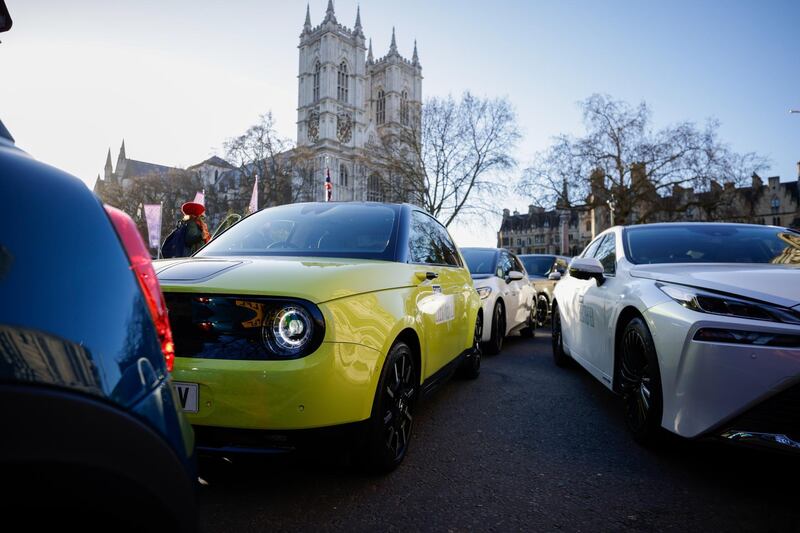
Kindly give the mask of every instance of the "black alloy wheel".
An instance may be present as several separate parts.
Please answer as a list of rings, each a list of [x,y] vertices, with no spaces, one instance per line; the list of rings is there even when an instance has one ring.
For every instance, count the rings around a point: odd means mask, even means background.
[[[463,362],[460,368],[460,375],[467,379],[475,379],[480,375],[481,356],[482,352],[481,347],[481,341],[483,333],[483,319],[480,313],[477,316],[474,332],[472,352]]]
[[[660,374],[657,357],[651,334],[642,319],[637,317],[630,321],[626,326],[621,339],[619,348],[620,360],[619,369],[620,387],[625,403],[625,418],[626,424],[634,439],[641,444],[648,445],[656,443],[662,434],[661,423],[663,404]]]
[[[502,349],[506,329],[505,322],[505,314],[503,304],[498,301],[495,305],[493,312],[491,328],[491,336],[489,341],[485,346],[487,354],[494,355],[498,354]]]
[[[560,311],[555,303],[552,310],[551,325],[551,333],[552,351],[554,363],[559,367],[564,367],[568,365],[570,358],[565,352],[563,346],[563,338]]]
[[[548,302],[547,297],[542,294],[537,295],[536,310],[536,322],[538,327],[543,327],[547,321],[549,306]]]
[[[377,473],[388,473],[398,466],[406,455],[413,428],[413,415],[418,389],[418,373],[411,350],[404,342],[398,341],[389,351],[379,383],[372,415],[369,424],[366,440],[365,458],[368,469]]]

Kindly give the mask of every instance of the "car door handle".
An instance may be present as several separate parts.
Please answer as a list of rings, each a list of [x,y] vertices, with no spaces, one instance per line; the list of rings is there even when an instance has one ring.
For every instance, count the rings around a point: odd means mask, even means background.
[[[417,278],[421,281],[427,280],[431,280],[435,279],[439,277],[439,274],[435,272],[429,271],[425,271],[427,272],[417,272],[415,273]]]

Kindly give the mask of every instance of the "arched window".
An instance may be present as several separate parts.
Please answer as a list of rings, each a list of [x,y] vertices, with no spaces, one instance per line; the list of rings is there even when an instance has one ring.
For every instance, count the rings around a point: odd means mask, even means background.
[[[349,177],[347,168],[345,164],[341,164],[339,171],[339,185],[344,187],[348,187]]]
[[[339,66],[338,71],[338,85],[337,96],[338,100],[346,103],[348,101],[348,97],[349,81],[347,64],[343,61]]]
[[[318,101],[320,97],[320,81],[321,65],[318,60],[315,65],[313,77],[313,101]]]
[[[371,174],[368,180],[367,197],[367,201],[383,201],[383,193],[379,176],[376,174]]]
[[[401,105],[400,109],[401,113],[401,124],[407,126],[409,125],[409,110],[408,95],[407,91],[403,91],[401,95]]]
[[[780,208],[780,200],[776,197],[774,197],[771,201],[771,205],[773,212],[777,212]]]
[[[377,108],[377,115],[376,119],[378,124],[384,124],[386,116],[385,109],[386,104],[384,91],[382,89],[378,91]]]

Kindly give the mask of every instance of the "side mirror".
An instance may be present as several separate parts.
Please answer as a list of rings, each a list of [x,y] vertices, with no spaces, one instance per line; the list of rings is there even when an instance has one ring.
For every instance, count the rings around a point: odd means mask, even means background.
[[[560,272],[556,271],[555,272],[551,272],[548,276],[548,280],[558,281],[560,280],[562,276]]]
[[[570,264],[569,269],[570,276],[584,280],[595,279],[598,286],[603,284],[605,279],[603,275],[605,269],[598,259],[594,258],[577,258],[576,256]]]
[[[0,0],[0,33],[4,32],[9,31],[12,26],[12,20],[5,4],[5,0]]]
[[[518,271],[510,271],[508,276],[510,280],[515,281],[524,279],[525,277],[523,273]]]

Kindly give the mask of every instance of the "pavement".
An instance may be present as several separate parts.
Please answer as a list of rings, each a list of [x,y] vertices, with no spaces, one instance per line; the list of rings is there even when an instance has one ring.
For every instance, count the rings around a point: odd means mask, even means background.
[[[367,476],[336,457],[309,454],[202,460],[199,473],[209,484],[200,491],[200,523],[203,531],[607,531],[800,531],[800,460],[794,457],[765,453],[712,442],[688,441],[672,437],[654,451],[640,447],[626,434],[621,400],[575,364],[563,370],[552,364],[549,333],[539,331],[534,339],[511,338],[498,356],[484,357],[481,376],[475,381],[453,379],[417,408],[413,438],[406,460],[395,472],[383,477]]]

